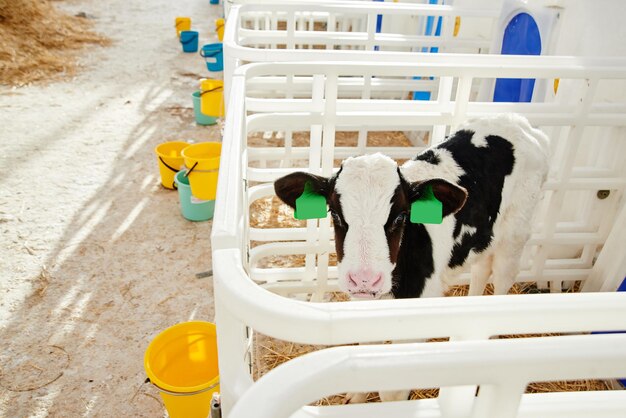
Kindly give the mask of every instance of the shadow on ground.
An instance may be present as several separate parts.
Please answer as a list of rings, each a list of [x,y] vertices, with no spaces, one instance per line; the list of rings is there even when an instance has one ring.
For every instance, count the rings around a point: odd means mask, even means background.
[[[158,143],[174,139],[219,140],[219,129],[194,127],[192,108],[163,106],[149,112],[149,105],[157,96],[163,104],[168,101],[167,90],[155,85],[143,98],[140,108],[148,115],[131,131],[114,160],[112,173],[83,205],[49,255],[32,291],[0,334],[4,349],[0,356],[0,404],[4,404],[6,417],[45,416],[71,417],[80,416],[163,416],[163,411],[157,392],[148,384],[144,384],[143,353],[153,336],[168,326],[192,319],[213,320],[212,278],[197,279],[195,274],[211,269],[210,222],[191,223],[180,216],[177,192],[163,188],[159,182],[154,148]]]

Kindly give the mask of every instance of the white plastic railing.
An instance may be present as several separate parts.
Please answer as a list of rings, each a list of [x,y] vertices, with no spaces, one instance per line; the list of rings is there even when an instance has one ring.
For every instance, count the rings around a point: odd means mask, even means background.
[[[423,54],[435,46],[441,52],[488,53],[492,44],[500,8],[464,8],[452,5],[371,2],[361,1],[313,2],[287,2],[279,0],[275,2],[247,3],[234,5],[229,9],[227,26],[223,42],[225,58],[224,70],[225,92],[227,98],[230,90],[230,82],[234,69],[245,63],[270,62],[344,60],[367,62],[407,60],[421,61]],[[469,19],[478,21],[479,32],[459,36],[454,24]],[[425,21],[427,17],[443,19],[440,37],[425,33]],[[382,30],[377,34],[377,20],[381,17],[383,24]],[[323,30],[314,27],[315,23],[323,23]],[[426,78],[421,84],[427,86],[431,84]],[[405,85],[404,92],[410,91],[410,85]],[[278,22],[282,22],[285,27],[279,29]]]
[[[364,302],[320,303],[303,302],[279,296],[260,287],[248,279],[236,250],[221,250],[213,252],[220,257],[214,261],[214,272],[219,303],[245,321],[247,325],[264,334],[299,343],[331,345],[389,340],[407,340],[422,338],[452,337],[456,339],[480,339],[502,334],[515,334],[617,330],[626,327],[626,294],[614,293],[512,295],[508,296],[387,300]]]
[[[431,143],[467,117],[503,111],[523,112],[536,125],[542,126],[554,140],[553,169],[545,190],[549,191],[539,213],[529,259],[532,263],[522,278],[552,281],[560,289],[561,281],[590,279],[585,285],[588,290],[614,290],[626,273],[622,237],[626,236],[626,211],[623,197],[626,184],[623,161],[626,108],[624,97],[619,94],[626,79],[626,59],[579,59],[573,57],[534,57],[458,56],[454,65],[446,58],[421,63],[309,63],[255,64],[236,70],[228,113],[212,237],[217,325],[224,410],[227,416],[235,402],[252,384],[247,360],[250,328],[270,336],[297,343],[332,344],[451,336],[452,340],[486,340],[492,334],[572,332],[626,329],[626,294],[605,293],[347,302],[338,304],[299,302],[286,296],[308,294],[312,301],[335,289],[328,253],[333,250],[329,220],[309,221],[306,228],[275,228],[270,230],[250,229],[248,207],[257,197],[271,195],[271,187],[267,184],[280,175],[296,169],[294,156],[304,150],[247,146],[248,134],[276,129],[303,130],[310,134],[311,144],[307,152],[296,156],[305,160],[303,169],[329,176],[337,156],[333,138],[338,130],[414,130],[415,126],[429,126]],[[451,88],[439,88],[436,97],[426,107],[407,100],[341,100],[339,92],[344,78],[411,78],[416,75],[436,77]],[[546,92],[544,103],[500,104],[470,100],[470,86],[497,77],[561,78],[559,93]],[[305,268],[261,269],[254,265],[262,254],[306,253]],[[302,103],[274,95],[276,78],[302,77]],[[589,193],[581,207],[583,220],[558,219],[569,192]],[[445,388],[437,402],[450,409],[457,401],[466,407],[475,394],[471,389]],[[574,257],[552,257],[548,250],[575,247],[582,252]],[[610,197],[601,202],[594,200],[596,190],[610,189]],[[341,152],[357,154],[370,148],[349,147]],[[581,161],[581,151],[585,145],[604,141],[604,145],[590,146]],[[250,240],[261,241],[251,251]],[[385,112],[372,112],[377,103]],[[277,245],[276,241],[293,241]]]
[[[234,404],[253,384],[247,363],[249,327],[261,333],[285,340],[303,343],[330,345],[388,340],[406,340],[450,336],[453,341],[484,340],[493,335],[541,333],[561,333],[626,329],[626,293],[549,294],[377,301],[370,302],[310,303],[284,298],[255,285],[244,272],[238,250],[219,250],[213,252],[216,311],[223,409],[226,417]],[[476,389],[450,388],[441,392],[443,397],[440,401],[442,408],[469,407],[467,403]],[[568,357],[565,353],[588,353],[576,345],[560,353],[568,362],[568,368],[557,369],[554,378],[563,379],[570,377],[565,371],[576,371],[581,378],[595,378]],[[613,364],[626,364],[626,353],[618,345],[619,359]],[[621,377],[621,369],[613,369],[602,378]],[[472,371],[459,366],[455,371],[460,375],[473,376]],[[309,370],[308,375],[314,376],[324,363],[318,363],[316,368]],[[436,380],[425,383],[425,387],[439,387]],[[351,386],[343,386],[334,392],[353,390]],[[329,386],[322,396],[333,393],[335,387]],[[540,344],[534,353],[539,357],[543,356]],[[377,388],[370,387],[366,390],[380,390],[388,387],[384,384]],[[283,381],[280,387],[289,387],[291,381]],[[518,358],[512,354],[509,359],[514,365]],[[537,363],[532,370],[541,369],[541,364]],[[412,386],[419,387],[416,381],[412,380]],[[275,389],[276,383],[271,381],[270,386]],[[317,396],[317,391],[306,396]],[[603,340],[598,346],[605,346]],[[486,368],[483,362],[479,367]]]
[[[231,8],[235,5],[253,4],[257,5],[266,4],[295,4],[310,3],[309,1],[303,0],[225,0],[223,3],[225,16],[228,16]],[[318,3],[336,3],[336,1],[332,0],[318,0]],[[344,0],[344,2],[350,1],[352,0]]]
[[[573,418],[626,416],[626,391],[606,394],[601,392],[551,395],[522,395],[528,383],[564,379],[602,379],[626,375],[626,366],[623,349],[626,343],[626,335],[580,336],[418,344],[337,347],[315,352],[293,360],[268,373],[243,395],[230,416],[234,418],[341,417],[377,417],[381,416],[426,417],[455,416],[434,400],[375,404],[328,408],[305,406],[324,397],[344,392],[365,392],[440,387],[479,385],[480,389],[477,396],[457,410],[465,410],[464,416],[475,418],[554,417],[558,415]]]

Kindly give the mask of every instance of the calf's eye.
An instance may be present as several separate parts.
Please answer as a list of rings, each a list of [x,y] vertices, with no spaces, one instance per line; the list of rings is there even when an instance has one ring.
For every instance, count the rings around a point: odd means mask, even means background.
[[[394,227],[398,227],[404,224],[405,219],[406,221],[407,214],[403,212],[402,212],[395,218],[392,224]]]
[[[341,219],[337,213],[331,210],[330,213],[333,220],[334,225],[339,226],[339,227],[343,226]]]

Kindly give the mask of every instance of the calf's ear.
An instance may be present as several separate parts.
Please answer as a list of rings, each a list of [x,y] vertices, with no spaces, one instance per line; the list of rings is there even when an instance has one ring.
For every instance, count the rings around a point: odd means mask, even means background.
[[[465,205],[468,195],[466,189],[442,179],[431,179],[421,182],[411,183],[409,190],[409,199],[411,203],[428,195],[430,189],[435,198],[442,203],[442,216],[445,217],[451,214],[457,213]]]
[[[295,209],[296,205],[296,199],[300,197],[303,193],[306,185],[308,183],[311,191],[327,198],[328,196],[328,187],[329,179],[304,172],[296,172],[278,179],[274,183],[275,194],[286,204]]]

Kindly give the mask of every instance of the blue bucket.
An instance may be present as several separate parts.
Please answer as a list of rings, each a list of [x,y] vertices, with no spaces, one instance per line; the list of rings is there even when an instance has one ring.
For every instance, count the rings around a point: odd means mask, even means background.
[[[215,117],[205,115],[201,111],[201,91],[195,91],[192,95],[194,111],[196,123],[199,125],[213,125],[217,123],[217,118]]]
[[[208,71],[218,72],[223,71],[223,44],[221,43],[205,44],[200,51],[200,55],[205,58],[206,63]]]
[[[219,0],[210,0],[210,4],[217,5],[219,4]]]
[[[192,53],[198,51],[198,43],[199,33],[196,31],[180,31],[180,41],[182,45],[183,52]]]
[[[213,218],[214,210],[215,200],[199,200],[192,196],[188,178],[185,170],[180,170],[175,177],[175,182],[177,186],[179,197],[182,216],[191,221],[205,221]]]

